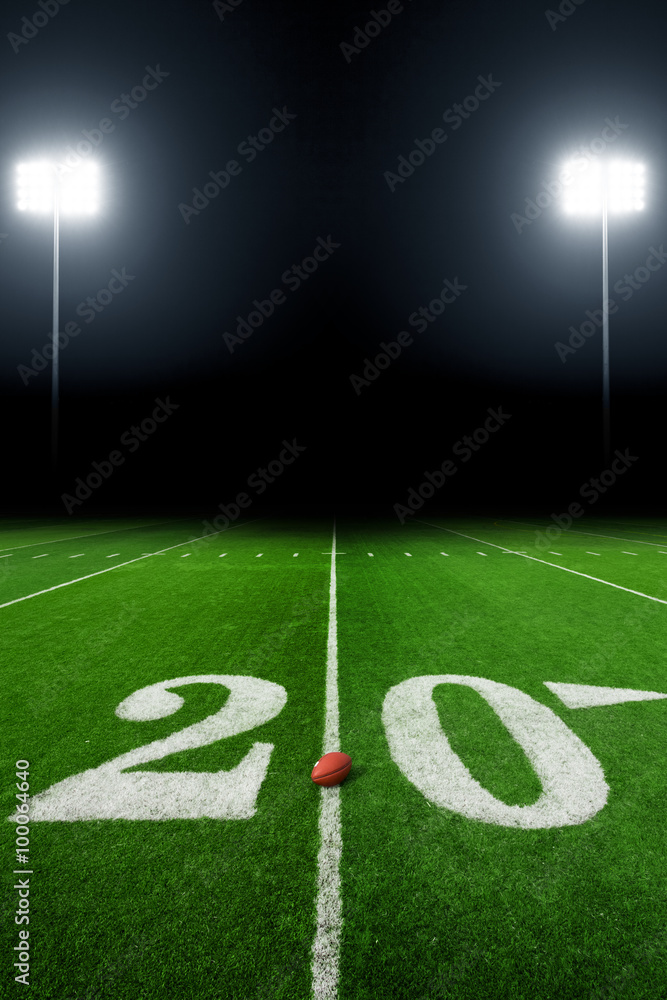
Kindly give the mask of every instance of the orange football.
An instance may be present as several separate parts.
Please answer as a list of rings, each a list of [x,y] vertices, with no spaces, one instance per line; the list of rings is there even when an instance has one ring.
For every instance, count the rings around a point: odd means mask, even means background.
[[[322,757],[314,766],[311,776],[313,781],[321,786],[330,787],[340,784],[346,778],[350,771],[352,762],[350,756],[343,752],[329,752]]]

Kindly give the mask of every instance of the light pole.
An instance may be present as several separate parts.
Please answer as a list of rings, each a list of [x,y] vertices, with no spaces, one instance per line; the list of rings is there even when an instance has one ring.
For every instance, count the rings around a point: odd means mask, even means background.
[[[608,213],[618,214],[644,210],[644,168],[642,164],[623,160],[584,161],[582,166],[580,157],[578,168],[572,163],[565,165],[565,182],[568,186],[564,200],[564,211],[571,215],[602,215],[602,304],[603,402],[603,449],[605,466],[609,467],[610,455],[610,390],[609,367],[609,308],[608,285]]]
[[[67,215],[93,214],[98,208],[97,168],[94,163],[83,164],[77,167],[70,167],[45,160],[17,165],[17,206],[19,210],[53,215],[54,250],[53,267],[52,354],[51,443],[51,458],[53,473],[57,470],[58,459],[59,373],[59,233],[61,212]]]
[[[52,394],[51,417],[51,457],[53,473],[57,471],[58,449],[59,380],[59,219],[59,192],[57,182],[54,186],[53,204],[54,216],[54,249],[53,272],[52,345],[53,356],[52,361]]]

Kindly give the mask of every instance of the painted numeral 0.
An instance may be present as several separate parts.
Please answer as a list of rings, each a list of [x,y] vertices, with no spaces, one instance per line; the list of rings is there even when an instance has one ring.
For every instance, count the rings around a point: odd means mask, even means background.
[[[541,829],[582,824],[597,814],[606,803],[609,790],[600,762],[573,731],[551,710],[517,688],[487,679],[453,674],[413,677],[391,688],[385,697],[382,716],[392,758],[407,778],[432,803],[470,818],[501,826]],[[451,747],[441,725],[432,695],[434,687],[441,684],[459,684],[473,688],[486,700],[524,751],[541,782],[543,791],[537,802],[529,806],[506,805],[477,782]]]

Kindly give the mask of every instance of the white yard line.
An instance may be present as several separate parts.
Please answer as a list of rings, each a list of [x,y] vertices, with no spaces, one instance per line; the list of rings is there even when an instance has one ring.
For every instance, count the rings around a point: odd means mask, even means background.
[[[250,521],[237,525],[233,525],[228,529],[223,529],[195,539],[190,538],[183,542],[152,553],[145,554],[120,564],[116,564],[107,568],[54,586],[22,597],[17,598],[0,605],[0,609],[74,584],[115,570],[150,557],[163,554],[176,548],[190,544],[195,541],[207,539],[216,535],[222,531],[244,526],[254,522]]]
[[[513,553],[520,555],[524,558],[576,575],[601,583],[620,590],[640,596],[658,603],[667,604],[667,601],[602,579],[543,560],[517,552]],[[476,538],[457,531],[427,522],[419,521],[417,523],[426,524],[435,528],[453,533],[468,539],[486,544],[506,552],[515,551],[485,540]]]
[[[340,892],[340,862],[342,847],[340,801],[340,786],[321,787],[319,830],[321,839],[318,863],[317,927],[313,947],[312,979],[314,1000],[336,1000],[338,993],[339,965],[342,918],[342,908]],[[336,534],[334,521],[331,556],[329,628],[328,632],[326,686],[326,714],[323,753],[339,751],[338,661],[337,656],[336,576]]]

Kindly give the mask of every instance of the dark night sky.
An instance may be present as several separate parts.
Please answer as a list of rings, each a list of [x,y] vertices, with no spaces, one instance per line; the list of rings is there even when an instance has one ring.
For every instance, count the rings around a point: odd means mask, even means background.
[[[659,267],[631,296],[612,288],[667,240],[667,207],[662,179],[667,156],[665,13],[659,4],[592,1],[554,4],[551,25],[544,3],[407,2],[363,49],[346,59],[340,47],[388,3],[307,4],[244,0],[231,4],[135,1],[101,5],[45,0],[48,24],[38,3],[11,1],[0,14],[0,276],[4,510],[29,509],[55,503],[116,448],[127,459],[76,513],[116,509],[207,509],[232,500],[254,470],[279,455],[282,439],[297,439],[307,450],[266,493],[263,502],[310,510],[372,505],[386,513],[450,455],[454,444],[500,406],[512,416],[449,482],[439,499],[453,509],[515,510],[566,504],[602,469],[601,334],[599,330],[563,362],[554,348],[602,304],[600,222],[566,219],[556,198],[519,232],[512,218],[557,178],[563,159],[595,142],[610,121],[618,125],[606,150],[644,161],[648,176],[646,212],[609,222],[610,294],[619,307],[611,317],[612,448],[630,449],[640,460],[613,489],[613,504],[645,509],[660,507],[667,344],[664,319],[667,267]],[[96,159],[103,177],[103,208],[91,219],[61,224],[60,328],[77,321],[80,331],[61,352],[61,446],[59,482],[53,486],[49,471],[50,368],[20,377],[51,337],[52,222],[16,211],[14,165],[39,155],[60,158],[107,118],[113,126],[84,159]],[[349,379],[404,329],[414,341],[358,395]],[[222,337],[279,287],[285,299],[231,354]],[[132,453],[118,442],[168,396],[179,408]],[[242,168],[205,208],[185,221],[181,207],[234,158]],[[439,127],[447,138],[392,191],[385,176]],[[462,291],[424,331],[409,324],[409,316],[440,294],[445,278]],[[134,276],[89,323],[76,310],[107,287],[114,271]],[[295,116],[253,159],[238,146],[274,121],[275,109]],[[491,93],[465,119],[442,115],[474,93],[480,79],[494,81]],[[329,254],[298,287],[284,275],[328,240]],[[167,75],[135,108],[119,103],[145,78],[148,66]]]

